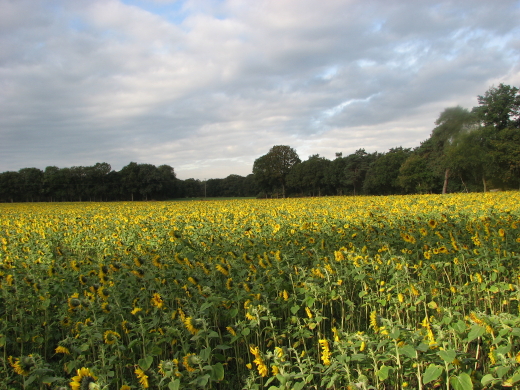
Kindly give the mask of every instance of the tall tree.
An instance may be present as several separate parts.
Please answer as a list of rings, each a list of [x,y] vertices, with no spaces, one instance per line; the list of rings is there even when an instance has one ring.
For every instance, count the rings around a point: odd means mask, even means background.
[[[377,152],[373,154],[369,154],[363,149],[358,149],[356,152],[346,157],[345,168],[345,172],[344,172],[346,184],[352,187],[354,196],[358,194],[362,188],[365,177],[370,165],[377,157]]]
[[[21,177],[19,172],[11,171],[7,171],[0,174],[0,199],[3,200],[12,202],[17,201],[21,196],[21,188],[22,182]]]
[[[347,162],[346,158],[342,157],[342,152],[336,154],[336,158],[330,163],[325,172],[324,178],[324,182],[334,191],[335,195],[343,195],[343,191],[346,186],[346,180],[345,176],[346,162]]]
[[[473,127],[475,122],[474,117],[468,110],[459,106],[446,108],[435,122],[436,126],[432,132],[430,138],[431,154],[428,156],[429,164],[438,175],[444,177],[442,194],[446,194],[447,190],[451,169],[451,163],[447,152],[455,140],[464,131],[469,130]]]
[[[399,185],[398,178],[399,174],[399,170],[402,165],[411,154],[411,148],[406,148],[399,147],[390,149],[388,152],[377,157],[375,161],[370,166],[367,172],[363,186],[364,193],[374,195],[388,195],[401,193],[402,189]]]
[[[478,100],[479,106],[474,108],[473,111],[483,126],[492,126],[498,131],[502,130],[509,127],[520,128],[520,96],[518,88],[501,83],[498,87],[491,87],[483,96],[479,95]]]
[[[23,195],[27,201],[34,201],[35,199],[39,201],[40,197],[43,193],[43,182],[44,172],[37,168],[24,168],[19,170],[21,185],[22,186],[21,190]]]
[[[131,195],[131,200],[134,201],[134,196],[139,190],[139,165],[135,162],[130,162],[129,164],[123,167],[120,171],[120,177],[122,188],[123,193]]]
[[[298,155],[295,150],[288,146],[284,145],[276,145],[278,146],[273,146],[267,154],[255,160],[253,167],[253,173],[262,187],[270,189],[277,185],[282,191],[282,196],[285,197],[286,181],[287,176],[290,172],[293,166],[301,162]]]
[[[437,178],[428,165],[428,159],[423,155],[416,152],[406,159],[399,171],[398,183],[406,193],[431,193],[435,188],[435,183],[437,182]]]

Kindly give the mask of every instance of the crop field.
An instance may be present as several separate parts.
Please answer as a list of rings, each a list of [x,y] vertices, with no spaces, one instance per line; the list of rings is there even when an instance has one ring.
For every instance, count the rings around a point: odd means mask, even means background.
[[[169,202],[0,204],[0,389],[227,389],[485,389],[518,388],[520,381],[520,192],[380,197],[335,197],[300,199]]]

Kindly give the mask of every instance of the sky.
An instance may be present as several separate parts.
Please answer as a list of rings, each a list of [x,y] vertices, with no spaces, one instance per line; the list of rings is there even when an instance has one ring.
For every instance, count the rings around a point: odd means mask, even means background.
[[[397,1],[305,0],[0,0],[0,172],[29,168],[88,166],[107,161],[115,171],[131,162],[171,165],[180,179],[223,178],[231,174],[249,175],[255,159],[267,153],[273,145],[290,145],[304,161],[314,153],[332,160],[339,151],[345,156],[363,148],[368,152],[385,152],[394,147],[416,147],[431,134],[436,119],[445,108],[459,105],[469,109],[478,105],[477,96],[502,83],[520,88],[520,0]]]

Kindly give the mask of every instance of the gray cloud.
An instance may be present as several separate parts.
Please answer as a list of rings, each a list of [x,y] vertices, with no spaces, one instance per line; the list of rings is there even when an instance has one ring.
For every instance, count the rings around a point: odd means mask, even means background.
[[[250,173],[254,160],[277,144],[290,144],[303,158],[318,153],[332,159],[335,152],[351,153],[359,148],[382,151],[397,146],[413,147],[430,135],[435,119],[444,108],[458,104],[470,108],[477,104],[476,96],[499,82],[520,86],[520,1],[438,1],[362,2],[333,0],[318,4],[310,0],[289,1],[117,0],[68,1],[60,0],[0,0],[0,172],[28,167],[91,165],[105,160],[116,170],[132,161],[172,165],[180,178],[205,178]]]

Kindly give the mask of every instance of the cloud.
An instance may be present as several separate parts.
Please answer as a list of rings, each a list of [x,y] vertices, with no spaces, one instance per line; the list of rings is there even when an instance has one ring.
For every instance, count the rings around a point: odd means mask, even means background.
[[[384,151],[396,146],[416,146],[430,134],[436,117],[444,108],[458,104],[470,108],[477,104],[476,97],[498,82],[520,86],[520,48],[520,1],[504,1],[494,4],[487,1],[364,2],[331,0],[319,5],[314,1],[240,0],[213,1],[199,0],[92,0],[88,2],[0,0],[0,171],[31,167],[89,165],[106,160],[116,170],[132,161],[172,165],[180,178],[205,178],[250,173],[254,160],[276,145],[288,144],[303,156],[318,153],[332,159],[339,150],[345,155],[360,149]]]

